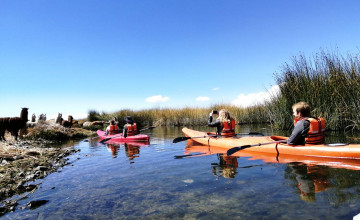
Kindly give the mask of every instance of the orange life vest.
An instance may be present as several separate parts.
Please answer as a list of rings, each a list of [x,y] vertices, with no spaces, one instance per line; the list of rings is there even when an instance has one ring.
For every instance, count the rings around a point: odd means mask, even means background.
[[[237,168],[238,167],[238,163],[237,158],[233,156],[229,156],[223,155],[223,159],[224,161],[226,166],[229,167]]]
[[[315,189],[315,193],[321,192],[326,190],[331,186],[329,180],[328,181],[329,175],[329,173],[327,169],[322,167],[316,166],[307,166],[307,173],[311,175],[312,173]]]
[[[310,122],[310,127],[306,138],[305,139],[305,143],[308,144],[324,144],[325,140],[325,127],[326,129],[325,121],[323,118],[319,117],[320,118],[304,118],[300,120],[307,120]],[[299,120],[295,118],[294,123],[295,125]]]
[[[235,120],[233,119],[231,119],[229,124],[229,122],[224,122],[223,124],[223,128],[221,132],[221,136],[231,137],[235,135]]]
[[[309,187],[310,188],[311,188],[311,192],[304,192],[302,189],[302,185],[299,181],[298,186],[298,187],[301,192],[301,194],[306,195],[310,193],[316,193],[324,191],[326,191],[331,185],[328,179],[329,174],[327,170],[321,168],[321,170],[317,165],[316,167],[311,165],[309,166],[307,166],[307,173],[306,173],[308,177],[309,178],[313,181]],[[313,185],[314,188],[312,188]]]
[[[110,125],[109,134],[111,135],[119,133],[118,126],[116,125]]]
[[[128,123],[127,136],[131,136],[136,135],[139,133],[137,127],[136,123],[131,124],[133,125],[129,124]]]

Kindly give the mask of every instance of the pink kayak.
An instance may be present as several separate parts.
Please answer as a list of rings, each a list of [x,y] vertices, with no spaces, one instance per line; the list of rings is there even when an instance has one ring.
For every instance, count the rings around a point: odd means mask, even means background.
[[[105,139],[109,139],[109,141],[116,142],[127,142],[144,141],[149,141],[149,136],[144,134],[140,134],[132,136],[128,136],[125,138],[122,134],[122,133],[111,135],[106,135],[104,131],[100,130],[97,130],[97,133],[101,140]]]

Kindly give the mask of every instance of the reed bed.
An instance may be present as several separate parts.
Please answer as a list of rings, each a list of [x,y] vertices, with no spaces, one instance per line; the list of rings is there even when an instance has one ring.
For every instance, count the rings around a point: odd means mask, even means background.
[[[360,120],[359,112],[360,102],[360,63],[358,55],[349,54],[345,57],[336,52],[326,52],[322,50],[311,59],[307,59],[303,54],[293,58],[291,64],[285,64],[282,69],[281,73],[275,75],[276,81],[280,88],[281,95],[272,99],[270,103],[266,103],[270,113],[270,120],[276,128],[287,129],[291,124],[292,119],[291,114],[291,107],[295,102],[304,101],[310,104],[313,108],[312,115],[324,117],[327,123],[327,128],[331,130],[359,130]]]
[[[130,114],[140,126],[179,126],[206,125],[209,113],[213,110],[227,109],[238,124],[244,124],[270,123],[276,129],[289,129],[293,126],[292,105],[297,102],[304,101],[310,104],[313,108],[312,115],[324,117],[327,124],[327,129],[332,130],[360,130],[360,115],[358,112],[360,105],[360,61],[358,55],[349,54],[345,57],[336,52],[330,52],[322,50],[310,58],[306,58],[303,54],[293,57],[290,63],[285,63],[281,69],[281,73],[274,73],[275,80],[280,88],[280,94],[273,96],[267,103],[245,108],[238,107],[226,104],[217,104],[213,105],[208,108],[195,108],[191,107],[179,108],[156,108],[145,110],[136,111],[130,110],[122,110],[111,114],[99,113],[92,111],[89,112],[88,120],[109,120],[115,118],[123,124],[123,118]]]
[[[88,120],[94,121],[99,120],[107,121],[115,118],[122,126],[125,116],[132,116],[135,122],[142,127],[151,126],[196,126],[207,125],[209,113],[214,110],[226,109],[230,111],[231,116],[235,119],[237,123],[248,123],[252,124],[259,123],[265,123],[269,122],[265,106],[257,106],[249,108],[241,108],[231,105],[214,105],[209,108],[194,108],[190,107],[180,108],[156,108],[145,110],[136,111],[130,110],[123,110],[112,113],[99,113],[93,110],[89,112]]]

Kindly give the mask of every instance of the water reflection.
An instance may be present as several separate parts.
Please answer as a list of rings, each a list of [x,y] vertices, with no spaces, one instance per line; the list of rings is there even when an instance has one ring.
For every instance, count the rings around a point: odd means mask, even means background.
[[[285,179],[290,179],[297,183],[297,187],[299,191],[300,197],[303,200],[307,202],[315,202],[316,198],[315,194],[321,192],[326,191],[331,185],[329,179],[329,174],[330,176],[329,170],[330,168],[326,166],[306,165],[304,164],[290,163],[285,170]]]
[[[240,156],[227,156],[225,149],[203,145],[200,145],[193,141],[189,140],[185,148],[185,155],[194,155],[198,156],[217,155],[219,163],[212,163],[212,173],[217,177],[222,177],[232,179],[236,178],[240,168],[250,168],[258,165],[239,167],[238,160],[241,157],[245,157],[249,160],[261,160],[265,162],[281,164],[287,164],[284,173],[285,180],[291,181],[291,184],[286,184],[292,187],[299,196],[300,199],[306,202],[315,202],[317,199],[317,194],[329,192],[321,195],[330,197],[325,199],[333,205],[338,205],[347,202],[360,199],[360,186],[360,173],[353,170],[360,170],[360,164],[359,160],[348,160],[325,158],[308,158],[285,156],[252,154],[248,152]]]
[[[212,171],[214,175],[218,177],[221,176],[227,178],[235,178],[237,167],[238,169],[238,164],[237,157],[233,156],[228,156],[225,154],[217,154],[219,161],[219,163],[212,163]]]
[[[342,169],[336,169],[326,166],[320,166],[316,165],[312,166],[296,163],[290,163],[285,170],[285,178],[293,182],[292,186],[294,186],[295,192],[298,193],[301,199],[307,202],[315,202],[318,198],[325,199],[330,202],[330,204],[338,206],[344,203],[360,199],[359,193],[360,189],[359,183],[360,177],[360,173],[352,170]]]
[[[121,145],[115,144],[107,144],[107,148],[109,152],[110,151],[113,158],[117,158],[118,153],[120,146]]]
[[[129,144],[125,143],[124,145],[125,149],[126,156],[127,156],[130,162],[130,163],[134,163],[134,161],[133,160],[138,157],[139,157],[140,151],[140,146],[135,145],[133,144]]]
[[[119,150],[122,145],[124,146],[125,155],[127,156],[130,162],[130,163],[134,163],[134,159],[140,156],[140,147],[142,146],[146,146],[150,144],[149,142],[135,142],[123,143],[120,142],[116,143],[106,144],[108,151],[111,152],[111,156],[116,159],[119,153]]]

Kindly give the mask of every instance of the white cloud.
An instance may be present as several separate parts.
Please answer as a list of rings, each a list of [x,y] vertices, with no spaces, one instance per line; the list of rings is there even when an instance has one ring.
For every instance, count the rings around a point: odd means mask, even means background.
[[[196,98],[196,101],[208,101],[211,99],[209,97],[201,96],[200,96]]]
[[[167,102],[169,99],[169,97],[164,97],[161,95],[155,95],[157,96],[153,96],[146,98],[146,102],[155,103]]]
[[[221,88],[217,87],[212,89],[214,91],[220,90],[219,89]]]
[[[253,93],[247,94],[242,94],[238,95],[237,99],[233,100],[232,103],[233,105],[241,107],[248,107],[253,106],[257,104],[261,104],[265,102],[265,101],[269,101],[272,96],[275,96],[279,94],[280,92],[279,86],[277,85],[271,87],[268,91],[264,92]]]

